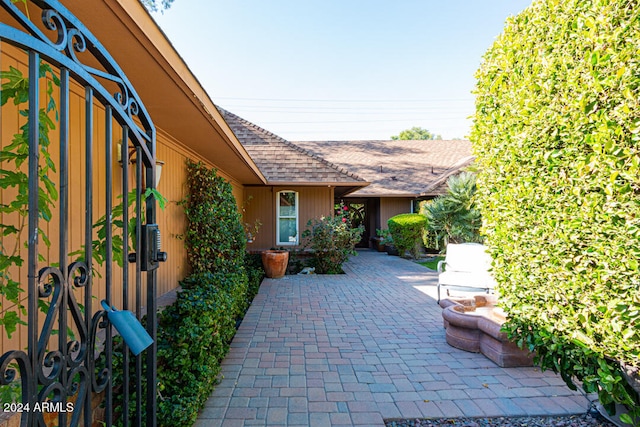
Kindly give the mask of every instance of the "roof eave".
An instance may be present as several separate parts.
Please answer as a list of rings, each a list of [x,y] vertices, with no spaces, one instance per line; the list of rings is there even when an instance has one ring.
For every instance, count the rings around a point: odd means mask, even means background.
[[[424,197],[445,194],[443,192],[435,190],[446,181],[450,177],[460,172],[464,169],[471,165],[475,161],[475,156],[470,156],[462,159],[454,165],[449,168],[439,177],[430,184],[420,196]]]
[[[267,183],[265,177],[229,128],[205,90],[168,39],[140,2],[127,0],[88,2],[84,0],[67,0],[65,4],[94,34],[104,44],[125,72],[143,101],[153,120],[155,125],[243,184]]]
[[[366,194],[351,194],[350,197],[369,197],[390,198],[416,198],[420,197],[420,194],[412,193],[368,193]]]
[[[266,184],[270,186],[282,186],[323,187],[352,187],[358,189],[364,188],[370,184],[369,182],[324,182],[316,181],[318,182],[306,181],[301,182],[293,181],[268,181]]]

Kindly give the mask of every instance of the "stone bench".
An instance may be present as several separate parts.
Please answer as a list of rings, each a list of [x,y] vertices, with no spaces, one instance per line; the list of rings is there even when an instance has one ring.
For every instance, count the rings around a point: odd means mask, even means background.
[[[442,314],[446,333],[446,341],[450,346],[471,352],[479,352],[501,367],[510,367],[533,366],[533,354],[525,350],[520,349],[517,345],[509,340],[506,333],[501,332],[501,328],[506,319],[503,311],[493,305],[496,298],[490,295],[484,296],[478,296],[472,298],[444,299],[439,303],[443,310]]]

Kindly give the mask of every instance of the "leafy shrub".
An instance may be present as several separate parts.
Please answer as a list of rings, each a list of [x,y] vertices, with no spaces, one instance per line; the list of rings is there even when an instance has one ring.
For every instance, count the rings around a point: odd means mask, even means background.
[[[158,425],[191,426],[217,383],[221,363],[228,351],[230,343],[235,333],[237,321],[245,314],[236,312],[241,308],[245,309],[257,292],[264,273],[248,256],[245,268],[247,274],[202,273],[192,275],[181,282],[182,289],[173,305],[167,307],[159,314],[157,339],[158,353],[158,388],[160,395],[158,402]],[[121,374],[123,361],[121,339],[117,336],[114,340],[114,383],[122,384]],[[115,414],[122,413],[123,405],[119,398],[120,394],[115,395]],[[130,358],[130,376],[135,376],[135,358]],[[136,382],[132,378],[131,387]],[[123,425],[120,420],[115,425]],[[129,393],[136,393],[134,388]]]
[[[244,301],[244,295],[237,295],[236,290],[246,286],[246,278],[243,286],[241,275],[235,277],[223,274],[202,273],[193,275],[181,282],[183,290],[179,294],[176,302],[162,311],[159,317],[158,342],[158,380],[164,390],[161,394],[170,398],[158,402],[160,425],[188,426],[194,423],[200,409],[214,388],[220,369],[220,364],[228,350],[228,345],[234,335],[237,314],[238,300]]]
[[[515,18],[509,20],[503,33],[488,52],[478,73],[476,112],[472,138],[479,168],[479,202],[484,220],[484,230],[494,261],[494,271],[509,319],[505,329],[523,345],[537,351],[540,367],[560,372],[570,388],[577,377],[586,391],[598,391],[602,403],[611,410],[613,402],[624,403],[636,416],[640,415],[640,401],[622,377],[619,364],[640,365],[640,284],[639,275],[640,243],[640,158],[638,149],[640,138],[640,60],[637,49],[640,42],[637,2],[579,0],[557,1],[539,0]]]
[[[232,271],[235,265],[242,265],[246,246],[246,237],[241,220],[241,216],[232,192],[231,184],[201,162],[195,163],[189,160],[187,164],[187,177],[188,197],[180,203],[184,208],[188,221],[188,226],[185,236],[188,260],[194,273],[205,272],[215,272],[219,270]]]
[[[245,255],[245,259],[244,264],[248,279],[247,296],[247,307],[257,294],[261,283],[265,275],[260,254],[252,254],[247,252]]]
[[[355,246],[361,239],[364,227],[351,228],[350,223],[347,218],[335,217],[322,217],[318,219],[309,220],[307,224],[307,229],[303,233],[303,237],[308,239],[305,246],[312,249],[314,253],[315,272],[319,274],[338,274],[343,273],[342,268],[342,264],[348,259],[350,255],[356,255]]]
[[[426,216],[419,214],[401,214],[393,217],[388,220],[388,227],[393,239],[394,244],[402,257],[408,251],[415,258],[419,258],[422,237],[426,224]]]
[[[190,276],[181,282],[182,290],[191,289],[198,287],[208,289],[212,287],[225,292],[231,297],[232,305],[230,314],[234,317],[234,320],[242,317],[248,307],[248,303],[246,299],[248,291],[248,278],[243,267],[236,272],[197,273]]]
[[[481,215],[475,204],[476,182],[476,175],[468,172],[462,172],[461,174],[452,176],[447,180],[448,189],[446,194],[429,201],[420,202],[420,212],[427,217],[427,232],[424,239],[425,246],[437,249],[445,249],[448,243],[483,242],[479,232],[481,224]]]
[[[436,250],[440,250],[443,246],[438,239],[436,232],[430,229],[427,221],[427,225],[424,230],[422,237],[423,244],[425,248],[426,248],[430,251]]]
[[[377,235],[380,239],[380,243],[383,245],[393,245],[393,238],[389,230],[390,229],[377,229],[376,232]]]

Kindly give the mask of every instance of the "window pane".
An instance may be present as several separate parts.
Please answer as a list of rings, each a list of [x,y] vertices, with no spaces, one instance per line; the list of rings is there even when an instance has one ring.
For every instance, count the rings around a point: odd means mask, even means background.
[[[294,243],[297,241],[296,225],[296,219],[291,218],[279,219],[279,234],[278,239],[280,243]]]
[[[295,201],[296,197],[294,192],[286,192],[284,193],[280,193],[279,206],[280,211],[278,216],[284,216],[295,217],[296,213]]]

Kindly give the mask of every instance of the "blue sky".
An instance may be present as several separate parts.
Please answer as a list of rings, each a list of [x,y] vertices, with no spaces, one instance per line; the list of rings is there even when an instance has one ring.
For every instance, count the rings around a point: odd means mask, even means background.
[[[176,0],[170,10],[152,14],[215,103],[289,140],[330,140],[389,139],[404,129],[419,125],[445,138],[468,137],[474,106],[472,91],[475,83],[474,74],[481,62],[482,56],[501,32],[507,17],[518,13],[530,4],[531,0]]]

